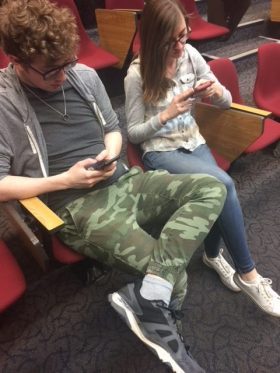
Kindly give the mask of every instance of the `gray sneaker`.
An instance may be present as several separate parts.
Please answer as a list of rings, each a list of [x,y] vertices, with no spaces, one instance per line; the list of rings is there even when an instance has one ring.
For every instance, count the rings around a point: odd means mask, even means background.
[[[256,282],[252,284],[244,282],[241,277],[235,272],[234,279],[235,283],[239,286],[241,290],[247,294],[262,310],[268,314],[273,316],[280,317],[280,296],[271,288],[272,281],[271,279],[265,278],[258,274]]]
[[[224,285],[231,290],[235,292],[240,292],[241,290],[235,283],[233,279],[233,274],[234,276],[235,271],[222,255],[224,249],[220,249],[219,255],[215,258],[208,258],[205,252],[204,253],[202,259],[204,263],[205,264],[216,271]]]
[[[108,299],[112,306],[121,317],[136,336],[162,361],[170,367],[173,372],[180,373],[188,372],[189,373],[201,373],[205,372],[191,356],[176,328],[176,312],[167,307],[163,301],[149,301],[142,297],[140,293],[141,282],[129,284],[117,292],[109,295]]]

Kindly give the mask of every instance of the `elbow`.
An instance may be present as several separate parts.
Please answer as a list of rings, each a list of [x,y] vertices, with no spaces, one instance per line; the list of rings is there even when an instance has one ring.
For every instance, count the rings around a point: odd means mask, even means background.
[[[137,136],[138,135],[133,132],[135,131],[129,131],[128,129],[128,138],[129,142],[131,142],[133,144],[139,144],[143,141],[139,141],[139,137]]]

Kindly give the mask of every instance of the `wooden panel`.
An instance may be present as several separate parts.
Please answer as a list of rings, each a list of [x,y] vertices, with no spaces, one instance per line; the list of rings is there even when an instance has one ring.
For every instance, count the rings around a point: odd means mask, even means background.
[[[226,159],[231,162],[239,157],[249,145],[253,143],[263,132],[263,123],[264,117],[262,116],[233,109],[221,109],[214,106],[200,103],[197,103],[195,107],[195,117],[200,129],[200,131],[210,148],[214,149],[222,156]]]
[[[271,5],[271,12],[270,17],[271,21],[276,22],[280,22],[280,0],[272,0]],[[279,26],[280,28],[280,25]]]
[[[38,198],[36,197],[32,197],[34,198],[23,199],[19,201],[22,206],[32,215],[39,221],[44,228],[50,232],[54,232],[61,228],[64,224],[63,220],[61,219]]]
[[[105,49],[109,51],[113,54],[119,58],[120,62],[115,66],[122,69],[127,56],[134,37],[136,32],[136,12],[125,11],[121,11],[105,9],[96,9],[96,18],[99,36],[100,38],[100,45]]]
[[[49,269],[49,258],[44,249],[41,243],[38,238],[28,226],[12,202],[3,202],[1,205],[5,213],[16,230],[24,244],[24,247],[29,253],[41,268],[45,272]]]

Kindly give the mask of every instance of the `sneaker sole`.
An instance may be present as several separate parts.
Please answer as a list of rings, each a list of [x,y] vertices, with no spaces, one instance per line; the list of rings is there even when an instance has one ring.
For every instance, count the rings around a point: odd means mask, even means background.
[[[173,372],[178,373],[184,373],[184,370],[174,361],[169,353],[160,346],[149,340],[143,333],[139,326],[139,322],[131,308],[123,298],[119,295],[120,294],[116,292],[109,295],[108,298],[111,305],[124,321],[132,332],[149,348],[155,353],[162,362],[168,364],[172,368]]]
[[[242,291],[265,313],[275,317],[280,317],[280,315],[267,310],[261,306],[247,290],[246,288],[243,288],[243,284],[238,282],[240,281],[238,279],[234,278],[235,283],[239,286]]]
[[[215,271],[219,277],[221,281],[224,285],[226,287],[230,290],[236,293],[242,292],[241,291],[241,289],[234,289],[227,284],[219,274],[210,264],[210,262],[209,264],[207,260],[203,255],[202,259],[204,264],[209,268]],[[236,286],[238,286],[237,283]]]

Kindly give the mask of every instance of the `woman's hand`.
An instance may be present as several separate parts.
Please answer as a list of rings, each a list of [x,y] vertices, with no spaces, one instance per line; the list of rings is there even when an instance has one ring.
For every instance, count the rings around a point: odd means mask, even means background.
[[[223,90],[220,84],[214,82],[214,83],[211,84],[211,86],[197,94],[196,95],[197,97],[204,98],[210,98],[212,97],[217,99],[221,97],[223,93]],[[198,86],[201,84],[205,83],[207,80],[203,79],[201,79],[197,82],[196,86]]]
[[[190,110],[193,102],[192,96],[194,92],[193,88],[190,88],[180,94],[175,96],[169,106],[161,113],[160,114],[160,119],[162,124],[164,124],[169,120],[174,118],[181,114],[182,114]]]
[[[97,155],[95,159],[89,158],[78,162],[72,166],[69,170],[64,173],[65,181],[68,188],[80,189],[81,188],[91,188],[99,182],[107,179],[113,175],[116,169],[116,162],[113,163],[100,170],[94,170],[91,166],[95,163],[99,161],[108,160],[112,158],[112,155],[109,155],[107,150],[103,150],[102,152]]]

